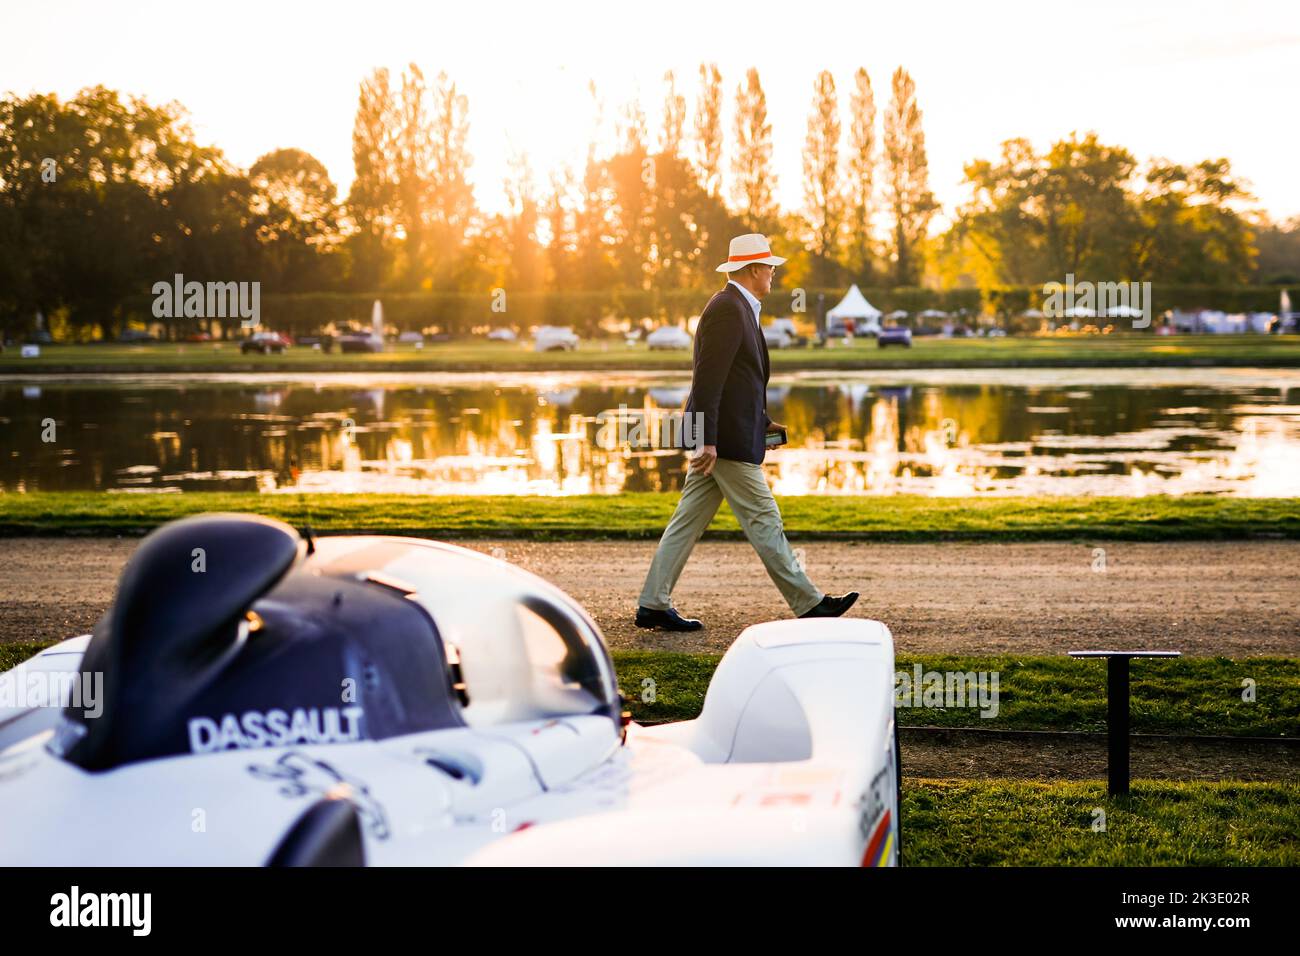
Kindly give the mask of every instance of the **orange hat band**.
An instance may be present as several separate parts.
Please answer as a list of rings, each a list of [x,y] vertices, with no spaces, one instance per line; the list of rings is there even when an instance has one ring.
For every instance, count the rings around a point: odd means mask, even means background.
[[[769,257],[771,256],[770,250],[752,254],[739,256],[729,255],[728,261],[733,262],[742,261],[746,261]]]

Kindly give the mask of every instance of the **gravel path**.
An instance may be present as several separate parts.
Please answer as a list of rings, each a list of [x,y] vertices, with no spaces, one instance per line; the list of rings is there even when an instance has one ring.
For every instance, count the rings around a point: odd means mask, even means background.
[[[815,542],[803,544],[806,566],[817,585],[835,593],[854,588],[864,594],[851,615],[880,618],[892,627],[899,653],[1056,653],[1083,647],[1172,648],[1194,656],[1300,655],[1300,541],[1181,543],[886,544]],[[743,542],[706,542],[697,547],[674,597],[679,610],[705,620],[705,631],[683,635],[638,630],[629,623],[655,544],[648,542],[580,542],[544,543],[473,541],[466,545],[498,554],[558,584],[589,609],[614,647],[720,652],[749,624],[790,615],[753,551]],[[56,639],[89,630],[111,600],[117,577],[139,539],[0,538],[0,641]],[[1100,567],[1096,548],[1104,549],[1104,572]]]

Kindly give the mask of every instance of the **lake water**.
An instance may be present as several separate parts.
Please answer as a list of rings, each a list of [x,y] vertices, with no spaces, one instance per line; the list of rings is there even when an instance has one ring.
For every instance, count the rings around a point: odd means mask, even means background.
[[[0,492],[101,489],[144,493],[215,490],[559,495],[681,488],[684,456],[665,442],[672,422],[664,416],[681,405],[690,383],[687,375],[612,373],[203,375],[106,376],[70,382],[0,376]],[[769,414],[789,428],[790,446],[770,452],[765,466],[777,494],[1065,495],[1070,494],[1142,495],[1208,492],[1236,496],[1300,495],[1300,369],[983,370],[794,373],[773,377],[768,397]]]

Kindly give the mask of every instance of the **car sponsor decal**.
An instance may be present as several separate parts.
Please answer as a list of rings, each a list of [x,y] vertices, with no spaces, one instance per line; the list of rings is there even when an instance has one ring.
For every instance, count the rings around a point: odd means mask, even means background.
[[[893,840],[892,816],[889,808],[892,800],[892,749],[887,765],[875,774],[868,789],[859,798],[860,811],[859,828],[866,843],[862,866],[886,865]]]
[[[736,793],[731,803],[735,806],[751,806],[775,808],[827,808],[837,804],[843,772],[835,768],[810,767],[806,768],[772,768],[752,786]]]
[[[208,717],[193,717],[187,723],[191,753],[209,753],[229,749],[250,749],[308,744],[352,742],[362,739],[360,724],[365,712],[360,706],[349,707],[297,708],[291,711],[272,709],[264,712],[249,710],[237,716],[230,712],[219,719]]]
[[[346,776],[328,763],[298,752],[289,752],[280,757],[276,763],[267,765],[250,765],[248,769],[255,778],[283,783],[279,791],[282,796],[293,798],[314,794],[331,799],[346,799],[356,807],[363,825],[369,834],[377,839],[386,840],[391,834],[384,808],[371,794],[367,785],[362,781]]]
[[[864,867],[875,866],[887,866],[894,840],[891,811],[886,810],[876,826],[867,845],[861,864]]]

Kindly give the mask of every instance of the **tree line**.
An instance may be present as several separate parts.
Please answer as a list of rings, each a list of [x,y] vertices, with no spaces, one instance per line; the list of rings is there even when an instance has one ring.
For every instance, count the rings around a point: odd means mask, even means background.
[[[470,105],[464,92],[445,72],[429,77],[414,63],[398,75],[378,68],[360,82],[352,135],[353,183],[342,198],[321,161],[300,149],[278,148],[241,170],[216,147],[198,144],[183,109],[95,86],[64,102],[50,93],[0,98],[0,316],[12,327],[39,311],[63,316],[72,329],[112,334],[126,316],[125,305],[176,272],[188,278],[261,281],[264,293],[519,293],[674,292],[709,289],[732,234],[766,232],[790,262],[778,275],[783,288],[994,288],[1059,281],[1068,273],[1106,279],[1213,285],[1299,281],[1299,223],[1269,224],[1223,158],[1186,165],[1160,160],[1143,161],[1092,134],[1068,136],[1039,153],[1025,139],[1008,140],[997,159],[973,159],[964,169],[970,199],[949,214],[949,226],[932,237],[931,221],[939,210],[929,184],[923,116],[914,81],[902,67],[891,74],[887,104],[879,111],[868,70],[855,70],[843,96],[830,70],[815,77],[804,135],[801,206],[783,210],[775,200],[774,134],[758,69],[751,69],[729,90],[715,64],[700,65],[690,97],[670,71],[653,121],[636,101],[620,108],[613,149],[589,144],[583,164],[550,172],[542,183],[522,150],[510,155],[503,212],[488,214],[476,202],[468,143]],[[734,98],[733,120],[724,124],[726,97]]]

